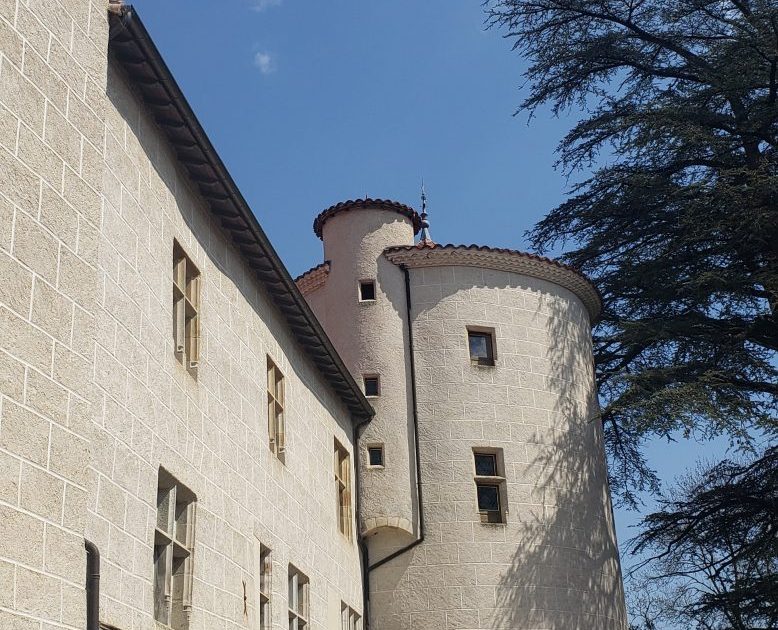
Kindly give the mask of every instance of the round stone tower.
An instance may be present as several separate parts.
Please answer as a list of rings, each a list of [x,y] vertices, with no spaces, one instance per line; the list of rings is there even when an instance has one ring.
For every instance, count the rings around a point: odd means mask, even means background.
[[[322,212],[314,222],[315,233],[323,240],[325,263],[304,275],[298,282],[317,316],[357,382],[362,384],[376,412],[375,418],[361,431],[359,481],[360,517],[358,525],[373,557],[381,550],[399,548],[419,535],[410,368],[410,359],[404,272],[382,255],[386,248],[398,244],[413,245],[414,235],[420,228],[420,218],[414,210],[400,203],[382,200],[365,199],[340,203]]]
[[[593,370],[591,327],[601,308],[598,291],[579,272],[551,260],[516,251],[474,246],[436,245],[424,230],[422,242],[411,242],[422,221],[411,209],[396,203],[365,201],[336,205],[318,217],[314,228],[324,241],[327,262],[297,280],[354,376],[379,375],[381,394],[372,400],[378,414],[359,442],[363,462],[372,444],[385,446],[384,468],[364,467],[359,472],[363,489],[361,515],[370,555],[370,630],[508,629],[623,630],[626,626],[623,593],[606,473]],[[359,302],[359,282],[376,279],[375,304]]]

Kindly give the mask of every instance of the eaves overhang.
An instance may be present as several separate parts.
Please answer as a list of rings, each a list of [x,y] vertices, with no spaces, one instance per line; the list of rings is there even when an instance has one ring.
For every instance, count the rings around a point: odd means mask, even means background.
[[[436,244],[431,242],[421,242],[415,245],[389,247],[382,252],[388,260],[397,265],[409,268],[449,266],[469,266],[515,273],[548,281],[569,290],[579,298],[586,308],[592,325],[598,320],[602,310],[602,297],[593,282],[576,268],[546,257],[516,250],[475,245]]]
[[[354,422],[362,422],[373,416],[374,412],[292,279],[204,131],[134,8],[118,2],[111,2],[109,10],[109,52],[122,67],[141,95],[146,106],[175,151],[178,160],[186,170],[210,209],[256,276],[265,287],[299,343],[348,409]]]

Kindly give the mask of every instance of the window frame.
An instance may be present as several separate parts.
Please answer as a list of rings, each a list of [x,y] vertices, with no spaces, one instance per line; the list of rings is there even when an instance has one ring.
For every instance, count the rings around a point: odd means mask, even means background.
[[[381,383],[380,374],[370,373],[368,374],[364,374],[362,378],[363,382],[363,391],[366,398],[377,398],[381,396]],[[376,393],[372,394],[368,393],[367,388],[367,382],[375,380],[376,386]]]
[[[334,476],[336,492],[337,512],[338,528],[341,534],[350,541],[353,541],[352,513],[351,462],[350,453],[335,437],[334,442]]]
[[[370,444],[366,447],[367,453],[367,468],[385,468],[385,444]],[[379,451],[381,464],[373,464],[372,459],[371,453],[374,451]]]
[[[178,241],[173,239],[173,332],[174,353],[177,358],[192,375],[196,377],[196,372],[200,362],[201,333],[201,273]]]
[[[473,447],[474,482],[476,487],[475,497],[477,510],[481,524],[487,525],[504,525],[507,521],[508,508],[507,491],[503,453],[502,449],[489,447]],[[482,509],[479,495],[481,488],[492,488],[496,490],[497,495],[497,510]],[[494,474],[489,475],[479,474],[477,460],[478,456],[488,456],[494,460]]]
[[[271,630],[272,624],[272,550],[268,547],[260,543],[259,560],[259,586],[258,590],[259,594],[258,601],[259,601],[258,616],[259,630]]]
[[[309,627],[310,597],[309,593],[310,581],[308,577],[294,565],[290,563],[288,566],[288,608],[289,630],[304,630]]]
[[[377,284],[375,278],[366,278],[358,280],[358,300],[360,303],[369,304],[375,303],[377,300]],[[373,298],[363,298],[363,286],[368,286],[372,287]]]
[[[362,630],[362,621],[361,616],[356,611],[343,601],[341,601],[341,630]]]
[[[470,361],[472,365],[482,367],[494,367],[497,361],[496,340],[496,336],[495,329],[486,327],[476,326],[466,326],[467,336],[467,345]],[[486,339],[487,357],[474,357],[471,350],[471,337],[481,337]]]
[[[285,410],[285,379],[283,374],[269,354],[266,358],[267,368],[267,377],[266,384],[267,402],[268,444],[271,452],[280,462],[285,463],[286,447]]]
[[[154,533],[153,558],[154,569],[152,582],[153,592],[153,617],[158,625],[175,630],[188,630],[192,607],[192,596],[194,541],[196,522],[196,495],[161,466],[158,473],[156,519]],[[161,510],[164,501],[165,511]]]

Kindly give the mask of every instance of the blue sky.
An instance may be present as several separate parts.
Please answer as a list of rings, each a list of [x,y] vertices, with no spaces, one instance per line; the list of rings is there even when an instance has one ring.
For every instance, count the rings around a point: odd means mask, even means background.
[[[526,113],[512,116],[522,98],[522,72],[525,64],[497,32],[486,30],[480,0],[331,0],[327,2],[292,0],[138,0],[134,3],[199,119],[293,276],[322,261],[321,244],[311,231],[312,220],[319,211],[338,201],[365,196],[389,198],[417,206],[421,178],[426,181],[433,237],[437,242],[475,243],[523,249],[528,246],[522,233],[564,198],[566,179],[553,169],[555,147],[576,117],[557,119],[542,110],[530,122]],[[721,441],[705,447],[684,442],[668,445],[657,441],[648,449],[651,460],[669,480],[702,454],[720,453],[725,446]],[[628,526],[636,522],[637,514],[616,510],[620,542],[634,535]]]

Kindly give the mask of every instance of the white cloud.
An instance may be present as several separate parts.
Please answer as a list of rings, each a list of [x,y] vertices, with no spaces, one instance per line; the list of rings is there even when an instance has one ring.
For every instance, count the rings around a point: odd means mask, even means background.
[[[278,6],[282,4],[282,0],[253,0],[253,10],[259,12],[265,11],[267,9]]]
[[[275,71],[275,61],[270,53],[264,52],[257,52],[254,56],[254,64],[262,74],[266,75]]]

